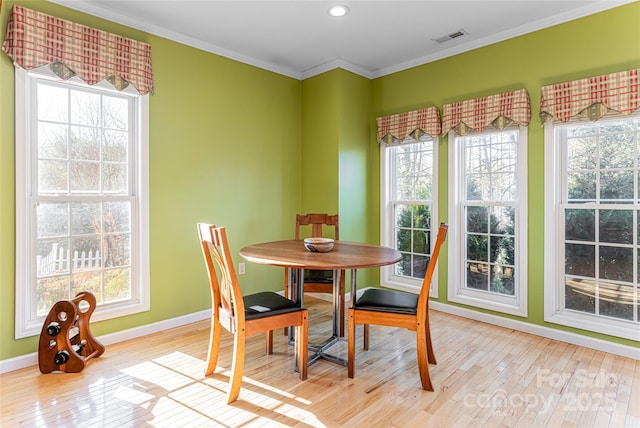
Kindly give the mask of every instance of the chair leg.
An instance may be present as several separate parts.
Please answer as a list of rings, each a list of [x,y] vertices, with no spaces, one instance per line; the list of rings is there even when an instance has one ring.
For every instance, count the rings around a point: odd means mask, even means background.
[[[237,400],[241,388],[245,354],[245,336],[244,331],[237,331],[234,336],[234,342],[233,359],[232,363],[230,384],[227,396],[227,404],[230,404]]]
[[[368,350],[369,348],[369,324],[363,324],[364,335],[363,342],[363,348],[364,350]]]
[[[431,364],[437,364],[436,358],[435,355],[433,348],[431,337],[429,319],[428,314],[428,310],[427,313],[425,327],[425,332],[427,344],[427,348],[428,362]]]
[[[273,354],[273,330],[268,330],[266,333],[266,353],[270,355]]]
[[[348,318],[348,377],[353,379],[354,375],[355,355],[355,309],[350,308],[348,312],[349,313]]]
[[[434,390],[430,379],[427,352],[427,332],[424,325],[417,325],[416,338],[417,358],[418,366],[421,382],[423,389],[430,391]]]
[[[339,294],[340,308],[339,331],[340,337],[344,337],[345,333],[345,287],[344,270],[341,277]]]
[[[211,321],[209,347],[206,366],[205,371],[205,376],[209,376],[214,373],[217,366],[217,362],[220,350],[221,328],[219,321],[214,314]]]
[[[302,325],[295,328],[295,332],[296,336],[295,341],[297,349],[298,361],[299,376],[301,380],[306,380],[308,373],[308,312],[305,312],[302,316]]]
[[[289,293],[288,276],[288,269],[285,268],[284,283],[284,296],[285,298],[289,298]],[[288,328],[286,327],[285,326],[283,330],[284,336],[288,336]]]

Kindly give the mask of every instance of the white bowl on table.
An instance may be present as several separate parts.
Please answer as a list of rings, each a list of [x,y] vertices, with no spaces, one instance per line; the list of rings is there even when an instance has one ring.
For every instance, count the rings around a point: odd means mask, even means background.
[[[334,245],[334,240],[330,238],[315,237],[317,238],[304,238],[304,245],[307,250],[311,252],[328,252],[332,250]]]

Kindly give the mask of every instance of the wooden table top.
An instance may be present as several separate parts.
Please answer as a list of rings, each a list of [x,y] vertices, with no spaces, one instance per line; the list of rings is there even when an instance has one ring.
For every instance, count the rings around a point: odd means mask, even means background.
[[[332,251],[324,253],[307,251],[302,240],[283,240],[256,244],[247,246],[240,250],[240,255],[247,260],[256,263],[285,267],[323,270],[352,269],[377,267],[392,264],[401,260],[401,253],[391,248],[377,245],[345,241],[335,241]]]

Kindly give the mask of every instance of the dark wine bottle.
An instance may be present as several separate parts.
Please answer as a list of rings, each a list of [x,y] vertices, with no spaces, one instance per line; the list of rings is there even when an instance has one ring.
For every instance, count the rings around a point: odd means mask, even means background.
[[[54,364],[59,365],[65,364],[69,359],[69,355],[68,351],[64,350],[59,350],[54,357]]]
[[[51,336],[55,336],[59,334],[61,330],[59,323],[55,322],[51,322],[47,327],[47,333]]]
[[[80,354],[81,354],[82,349],[87,345],[87,341],[86,340],[82,340],[79,344],[75,345],[77,344],[72,345],[73,350],[77,353]]]

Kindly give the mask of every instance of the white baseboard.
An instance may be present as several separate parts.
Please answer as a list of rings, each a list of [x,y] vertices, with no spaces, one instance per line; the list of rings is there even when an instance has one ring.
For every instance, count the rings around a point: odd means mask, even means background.
[[[429,304],[431,309],[498,326],[536,335],[625,357],[640,360],[640,348],[628,346],[560,330],[484,313],[439,302],[431,301]],[[105,335],[97,338],[103,345],[109,345],[203,320],[208,319],[211,315],[211,310],[205,310],[179,317]],[[38,364],[38,356],[37,352],[0,361],[0,374],[20,369]],[[309,295],[325,301],[332,301],[332,296],[327,293],[306,293]],[[350,295],[346,292],[345,300],[350,303]],[[358,294],[363,293],[367,288],[358,290]]]
[[[210,318],[212,310],[208,309],[203,311],[198,312],[133,328],[97,337],[98,341],[105,346],[128,340],[137,338],[158,332]],[[38,354],[36,352],[4,360],[0,360],[0,374],[36,365],[38,364]]]
[[[431,309],[494,325],[503,327],[548,338],[613,354],[637,360],[640,360],[640,348],[633,347],[620,344],[569,332],[498,316],[484,313],[439,302],[431,301],[429,305]]]

